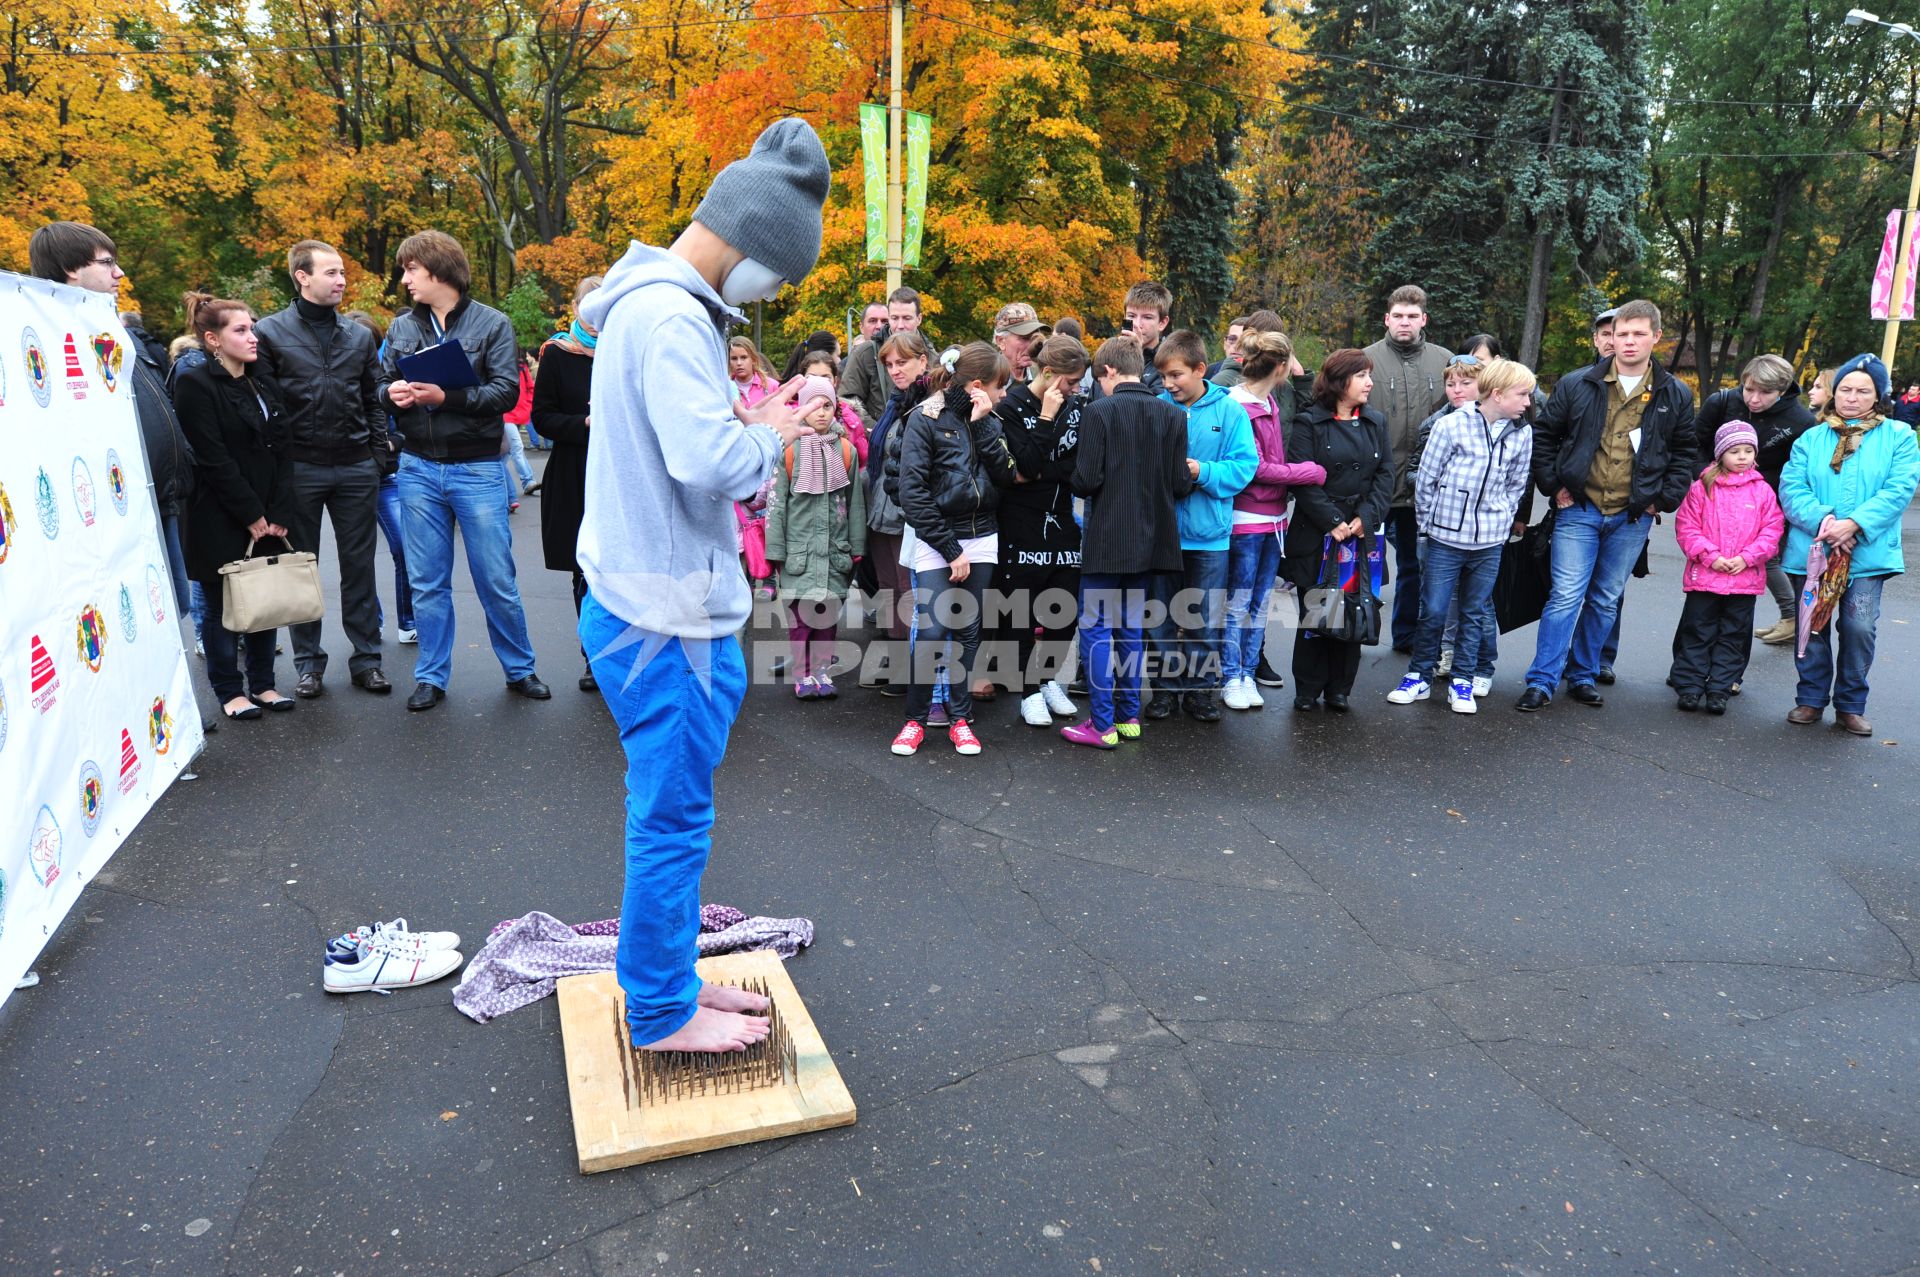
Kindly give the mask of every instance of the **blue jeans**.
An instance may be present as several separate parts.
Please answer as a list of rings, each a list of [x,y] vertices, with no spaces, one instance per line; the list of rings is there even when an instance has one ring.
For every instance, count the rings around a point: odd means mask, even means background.
[[[1153,580],[1152,574],[1081,573],[1080,635],[1082,669],[1089,693],[1091,721],[1096,730],[1104,733],[1120,722],[1139,718],[1144,657],[1144,615]]]
[[[205,628],[203,639],[206,655],[206,672],[216,700],[222,704],[244,694],[257,697],[275,689],[275,665],[279,631],[271,629],[245,634],[230,632],[217,620]],[[243,689],[241,663],[243,653],[245,662],[245,684]]]
[[[1619,649],[1624,612],[1624,591],[1620,602],[1616,609],[1613,625],[1601,649],[1601,664],[1610,667],[1615,663]]]
[[[1222,666],[1221,649],[1225,623],[1229,549],[1213,550],[1183,550],[1184,572],[1179,580],[1166,573],[1157,578],[1154,597],[1169,604],[1166,616],[1151,630],[1150,639],[1160,666],[1154,674],[1155,689],[1168,692],[1204,691],[1220,687]]]
[[[168,567],[174,594],[175,605],[173,611],[175,619],[191,605],[193,587],[189,582],[185,566],[181,519],[175,515],[163,515],[162,524]],[[201,618],[195,616],[195,639],[201,638]]]
[[[458,522],[474,587],[484,612],[492,647],[510,683],[535,673],[535,661],[516,578],[508,513],[499,500],[499,463],[493,460],[448,463],[429,461],[405,452],[396,481],[404,513],[404,537],[420,645],[415,670],[415,681],[448,688],[455,623],[452,583],[454,525]]]
[[[382,478],[379,490],[376,514],[381,531],[386,537],[394,565],[397,623],[399,629],[408,630],[415,629],[411,586],[408,581],[402,524],[402,504],[397,483],[393,476]]]
[[[670,1035],[692,1020],[701,983],[695,971],[700,882],[710,854],[714,809],[714,776],[745,693],[747,676],[739,641],[733,637],[702,641],[639,632],[605,609],[590,593],[583,599],[578,631],[601,692],[617,724],[627,761],[624,889],[616,961],[616,976],[625,994],[627,1021],[633,1044],[644,1045]]]
[[[1885,576],[1852,577],[1826,629],[1809,637],[1805,653],[1796,659],[1798,678],[1795,700],[1798,705],[1824,709],[1830,700],[1836,712],[1865,715],[1868,697],[1868,676],[1875,653],[1878,621]],[[1796,594],[1806,585],[1803,575],[1790,575]],[[1838,650],[1837,663],[1834,654],[1836,633]]]
[[[1259,663],[1266,631],[1267,607],[1282,557],[1282,544],[1278,532],[1235,534],[1230,542],[1225,623],[1222,644],[1221,675],[1223,681],[1252,676]]]
[[[1410,507],[1396,507],[1390,510],[1386,526],[1387,537],[1394,548],[1396,580],[1391,618],[1392,645],[1398,651],[1411,647],[1418,620],[1421,596],[1420,536],[1414,510]]]
[[[1557,513],[1552,544],[1552,587],[1537,633],[1535,658],[1526,676],[1528,686],[1553,695],[1563,674],[1570,685],[1593,684],[1602,659],[1602,649],[1615,621],[1627,578],[1647,538],[1653,520],[1650,512],[1633,519],[1627,512],[1607,516],[1583,498]]]
[[[526,456],[524,440],[517,425],[505,424],[504,429],[509,451],[506,461],[518,476],[521,489],[525,488],[533,483],[535,476],[531,466]],[[513,489],[509,487],[509,499],[513,498]]]
[[[1410,670],[1429,682],[1433,680],[1447,618],[1457,602],[1460,617],[1452,667],[1454,679],[1470,680],[1488,660],[1481,650],[1483,636],[1492,625],[1491,594],[1499,571],[1502,549],[1499,545],[1477,549],[1456,548],[1429,538],[1422,573],[1421,617],[1415,631]]]
[[[909,683],[906,709],[908,718],[924,725],[943,682],[950,716],[953,720],[972,719],[971,674],[978,652],[985,595],[991,588],[996,564],[972,564],[964,582],[952,583],[950,566],[914,572],[915,618],[909,648]]]

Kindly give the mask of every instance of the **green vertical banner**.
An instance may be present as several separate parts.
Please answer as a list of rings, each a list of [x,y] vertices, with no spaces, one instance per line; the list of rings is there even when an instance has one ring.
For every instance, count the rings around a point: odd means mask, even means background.
[[[931,125],[930,116],[915,112],[904,112],[906,177],[904,195],[903,266],[918,266],[923,238],[929,176]]]
[[[866,257],[869,262],[884,262],[886,253],[887,125],[886,108],[876,103],[861,103],[859,109],[865,192]]]

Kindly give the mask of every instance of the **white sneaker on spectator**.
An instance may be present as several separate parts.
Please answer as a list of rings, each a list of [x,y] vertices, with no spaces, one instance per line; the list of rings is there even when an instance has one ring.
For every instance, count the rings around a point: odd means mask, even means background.
[[[1416,674],[1406,674],[1397,687],[1387,694],[1387,700],[1393,704],[1408,704],[1429,699],[1431,689],[1428,682]]]
[[[1490,694],[1492,687],[1492,676],[1475,676],[1472,681],[1472,693],[1477,698],[1481,698]]]
[[[1237,676],[1227,681],[1222,693],[1222,702],[1227,709],[1242,711],[1249,709],[1251,704],[1247,696],[1247,690],[1251,685],[1251,679]]]
[[[1451,672],[1454,655],[1454,649],[1449,646],[1442,646],[1434,671],[1436,677],[1443,677]]]
[[[1240,677],[1241,689],[1246,698],[1249,709],[1262,709],[1265,704],[1264,698],[1261,694],[1254,676],[1250,675],[1244,675]]]
[[[1447,697],[1449,708],[1456,714],[1477,714],[1477,705],[1473,696],[1471,684],[1464,680],[1454,680],[1448,684]]]
[[[1052,714],[1069,718],[1079,713],[1078,707],[1069,697],[1066,691],[1057,681],[1049,680],[1042,684],[1040,691],[1044,698],[1047,707]]]
[[[417,645],[418,641],[417,629],[404,628],[397,631],[397,643],[403,645]]]
[[[405,932],[386,932],[361,942],[345,937],[328,944],[323,967],[323,988],[330,993],[347,993],[405,988],[430,983],[457,971],[464,960],[457,950],[429,950],[416,938]]]
[[[1035,692],[1022,699],[1020,711],[1023,722],[1029,726],[1042,728],[1052,726],[1053,720],[1046,698],[1042,692]]]

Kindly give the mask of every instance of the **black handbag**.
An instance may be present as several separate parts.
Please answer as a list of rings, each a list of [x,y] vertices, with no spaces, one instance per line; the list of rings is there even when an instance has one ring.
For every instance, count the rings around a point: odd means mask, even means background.
[[[1374,562],[1380,552],[1370,529],[1362,531],[1358,547],[1359,552],[1351,565],[1353,578],[1344,588],[1341,580],[1344,569],[1340,552],[1344,544],[1325,537],[1319,579],[1304,599],[1301,625],[1327,640],[1371,646],[1379,645],[1381,632],[1381,601],[1372,581],[1376,565],[1384,571],[1384,561]]]
[[[1540,524],[1528,527],[1518,540],[1510,541],[1502,548],[1500,565],[1492,596],[1498,631],[1504,634],[1539,621],[1551,593],[1552,579],[1551,548],[1555,524],[1554,512],[1550,511]]]

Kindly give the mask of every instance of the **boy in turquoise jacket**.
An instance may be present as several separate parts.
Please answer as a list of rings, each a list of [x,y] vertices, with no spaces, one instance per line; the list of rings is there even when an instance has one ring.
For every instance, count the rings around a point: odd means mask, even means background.
[[[1222,715],[1214,694],[1221,684],[1221,661],[1234,498],[1252,481],[1259,461],[1251,418],[1226,390],[1206,381],[1207,351],[1198,334],[1182,329],[1163,338],[1154,358],[1165,388],[1160,396],[1188,413],[1188,466],[1194,486],[1178,507],[1184,573],[1181,580],[1163,580],[1159,595],[1168,605],[1167,613],[1152,630],[1156,692],[1145,711],[1150,719],[1163,719],[1171,714],[1177,700],[1188,715],[1201,722],[1217,722]]]

